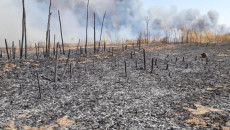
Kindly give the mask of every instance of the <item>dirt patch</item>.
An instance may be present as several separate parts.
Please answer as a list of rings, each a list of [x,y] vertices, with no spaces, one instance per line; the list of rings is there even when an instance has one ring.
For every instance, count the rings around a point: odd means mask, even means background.
[[[204,120],[196,117],[192,117],[186,121],[187,124],[196,125],[198,125],[202,127],[207,128],[207,122],[208,124],[209,120]]]
[[[193,114],[197,115],[201,115],[209,112],[222,112],[223,110],[216,109],[208,107],[203,106],[199,104],[195,104],[195,105],[197,109],[194,109],[185,107],[183,108],[189,111]]]
[[[23,114],[18,116],[19,120],[21,118],[29,118],[33,115]]]
[[[216,56],[223,57],[228,57],[230,55],[226,54],[221,54],[223,53],[219,54]]]
[[[75,124],[75,121],[70,120],[69,121],[68,116],[64,116],[63,118],[58,119],[56,123],[52,124],[39,127],[31,127],[26,125],[22,125],[22,128],[25,130],[51,130],[56,129],[60,127],[62,128],[60,129],[65,129],[67,127]],[[24,114],[23,117],[25,116]]]
[[[12,120],[10,121],[6,124],[5,130],[17,130],[15,126],[15,121]]]

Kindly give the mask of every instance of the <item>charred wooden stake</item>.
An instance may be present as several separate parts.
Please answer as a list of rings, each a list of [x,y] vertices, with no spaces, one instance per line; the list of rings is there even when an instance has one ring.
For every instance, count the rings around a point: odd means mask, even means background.
[[[116,56],[115,59],[115,66],[117,66],[116,60]]]
[[[166,70],[168,70],[169,65],[167,63]]]
[[[196,62],[198,57],[196,55],[195,60]]]
[[[182,61],[184,62],[185,60],[184,56]]]
[[[89,0],[88,0],[87,7],[87,11],[86,24],[86,36],[85,49],[85,53],[87,56],[87,44],[88,40],[87,42],[88,38],[88,14],[89,4]]]
[[[70,63],[70,78],[72,78],[72,63]]]
[[[62,43],[62,47],[63,55],[65,55],[65,52],[64,49],[65,51],[64,47],[64,43],[62,31],[62,27],[60,13],[58,9],[59,20],[60,26],[60,30]]]
[[[26,26],[26,14],[24,0],[22,0],[23,9],[22,24],[22,40],[20,50],[20,59],[22,59],[23,55],[23,49],[24,37],[25,39],[25,59],[27,59],[27,41]]]
[[[2,51],[1,49],[0,58],[2,58]]]
[[[143,53],[144,65],[144,70],[146,70],[146,58],[145,49],[143,49]]]
[[[176,62],[177,64],[177,60],[178,60],[176,56],[175,64]]]
[[[38,48],[35,42],[35,47],[37,60],[38,60],[39,56],[38,58]]]
[[[8,50],[10,51],[9,56],[10,54],[10,59],[12,59],[12,49]]]
[[[131,59],[133,59],[133,55],[131,50]]]
[[[14,41],[12,43],[12,56],[14,60],[15,58],[15,52],[16,54],[15,50]]]
[[[63,78],[67,69],[68,63],[69,65],[70,54],[71,50],[69,49],[68,57],[66,63],[63,74],[62,75],[60,79],[61,82]]]
[[[62,55],[61,45],[59,44],[60,55],[61,53]]]
[[[20,83],[19,94],[20,96],[22,93],[22,85]]]
[[[157,59],[155,59],[155,67],[157,64]]]
[[[46,57],[45,50],[43,46],[43,53],[44,59]]]
[[[152,74],[153,72],[154,60],[154,58],[152,58],[151,71]]]
[[[189,66],[187,63],[185,69],[188,69],[188,65]]]
[[[103,19],[101,29],[100,38],[98,50],[100,50],[101,40],[102,33],[103,29],[104,21],[106,14],[106,10],[103,17]]]
[[[57,50],[55,50],[56,46],[55,48],[56,41],[55,40],[55,33],[54,35],[54,39],[53,52],[54,57]]]
[[[125,77],[127,77],[127,68],[126,61],[124,61],[125,65]]]
[[[104,42],[104,53],[106,50],[106,42]]]
[[[83,51],[81,46],[80,49],[80,54],[83,54]]]
[[[10,58],[10,56],[8,51],[8,47],[7,40],[5,38],[5,43],[7,55],[8,61]]]
[[[55,82],[57,82],[58,78],[57,72],[58,70],[58,51],[56,51],[56,57],[55,70]],[[57,43],[56,50],[58,50],[59,43]]]
[[[94,12],[94,55],[96,52],[96,16]]]
[[[39,91],[39,95],[38,99],[41,99],[41,89],[40,85],[39,76],[38,72],[36,70],[37,79]]]

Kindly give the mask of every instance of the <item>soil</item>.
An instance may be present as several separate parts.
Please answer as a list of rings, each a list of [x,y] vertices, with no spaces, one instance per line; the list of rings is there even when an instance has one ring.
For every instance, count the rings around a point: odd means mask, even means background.
[[[76,54],[72,51],[70,61],[72,64],[72,75],[71,77],[70,65],[67,65],[67,71],[61,80],[56,83],[54,81],[55,61],[52,57],[45,59],[41,56],[39,60],[34,60],[35,54],[29,54],[30,60],[12,60],[0,59],[0,129],[8,129],[12,130],[19,129],[29,130],[62,129],[165,129],[219,129],[230,130],[230,76],[229,72],[230,68],[230,44],[189,44],[175,45],[161,44],[159,45],[145,45],[146,59],[146,71],[144,68],[143,49],[139,50],[137,46],[128,46],[128,50],[122,50],[121,47],[114,47],[113,51],[108,47],[106,52],[102,52],[98,54],[91,54],[87,56]],[[59,56],[58,77],[62,77],[67,60],[66,56]],[[39,98],[39,88],[36,73],[38,71],[41,90],[41,98]],[[152,58],[154,59],[153,70],[151,70]],[[127,68],[127,72],[125,75],[125,61]],[[208,57],[202,58],[203,52]],[[131,51],[133,55],[131,59]]]

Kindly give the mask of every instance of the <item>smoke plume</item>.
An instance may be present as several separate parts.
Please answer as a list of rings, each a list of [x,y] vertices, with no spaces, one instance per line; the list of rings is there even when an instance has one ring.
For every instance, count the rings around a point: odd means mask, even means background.
[[[145,32],[146,28],[145,18],[147,15],[150,19],[150,30],[151,34],[157,33],[158,34],[162,34],[165,28],[182,28],[198,30],[214,30],[218,33],[225,33],[229,32],[229,28],[225,25],[219,25],[218,22],[219,16],[218,12],[211,10],[205,14],[201,14],[198,9],[188,9],[179,11],[176,7],[168,8],[159,7],[155,6],[145,9],[141,0],[90,0],[89,9],[89,41],[93,41],[93,13],[96,13],[96,26],[97,40],[99,40],[99,36],[102,19],[105,11],[107,12],[104,27],[104,32],[102,38],[109,41],[114,40],[111,42],[119,42],[126,39],[135,39],[139,32]],[[80,38],[83,44],[85,38],[86,12],[87,0],[52,0],[51,31],[52,35],[56,34],[57,40],[55,41],[60,41],[60,35],[57,10],[60,10],[63,27],[64,42],[76,43]],[[28,38],[29,42],[45,42],[45,35],[48,17],[49,0],[38,0],[32,1],[26,0]],[[21,19],[22,13],[20,1],[6,0],[1,0],[0,8],[4,8],[4,10],[0,9],[0,15],[5,17],[1,22],[0,28],[1,32],[0,39],[3,42],[5,37],[10,40],[18,41],[21,36]],[[17,11],[11,13],[10,9]],[[13,26],[5,26],[4,24],[10,25],[9,23]]]

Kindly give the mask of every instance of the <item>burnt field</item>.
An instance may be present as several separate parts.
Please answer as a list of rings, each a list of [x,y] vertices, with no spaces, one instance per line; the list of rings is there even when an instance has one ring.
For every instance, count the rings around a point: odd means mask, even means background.
[[[230,129],[230,82],[229,78],[230,62],[230,44],[202,44],[164,45],[161,44],[157,45],[147,45],[140,49],[136,46],[118,47],[108,47],[106,51],[99,53],[86,56],[76,53],[76,51],[71,51],[68,59],[68,50],[65,55],[58,55],[57,80],[55,83],[55,68],[56,60],[54,57],[44,58],[41,53],[37,61],[35,54],[31,53],[27,57],[32,60],[6,60],[6,55],[0,62],[0,129],[23,129],[27,130],[34,129],[223,129],[227,130]],[[94,49],[88,49],[92,53]],[[202,53],[206,54],[202,58]]]

